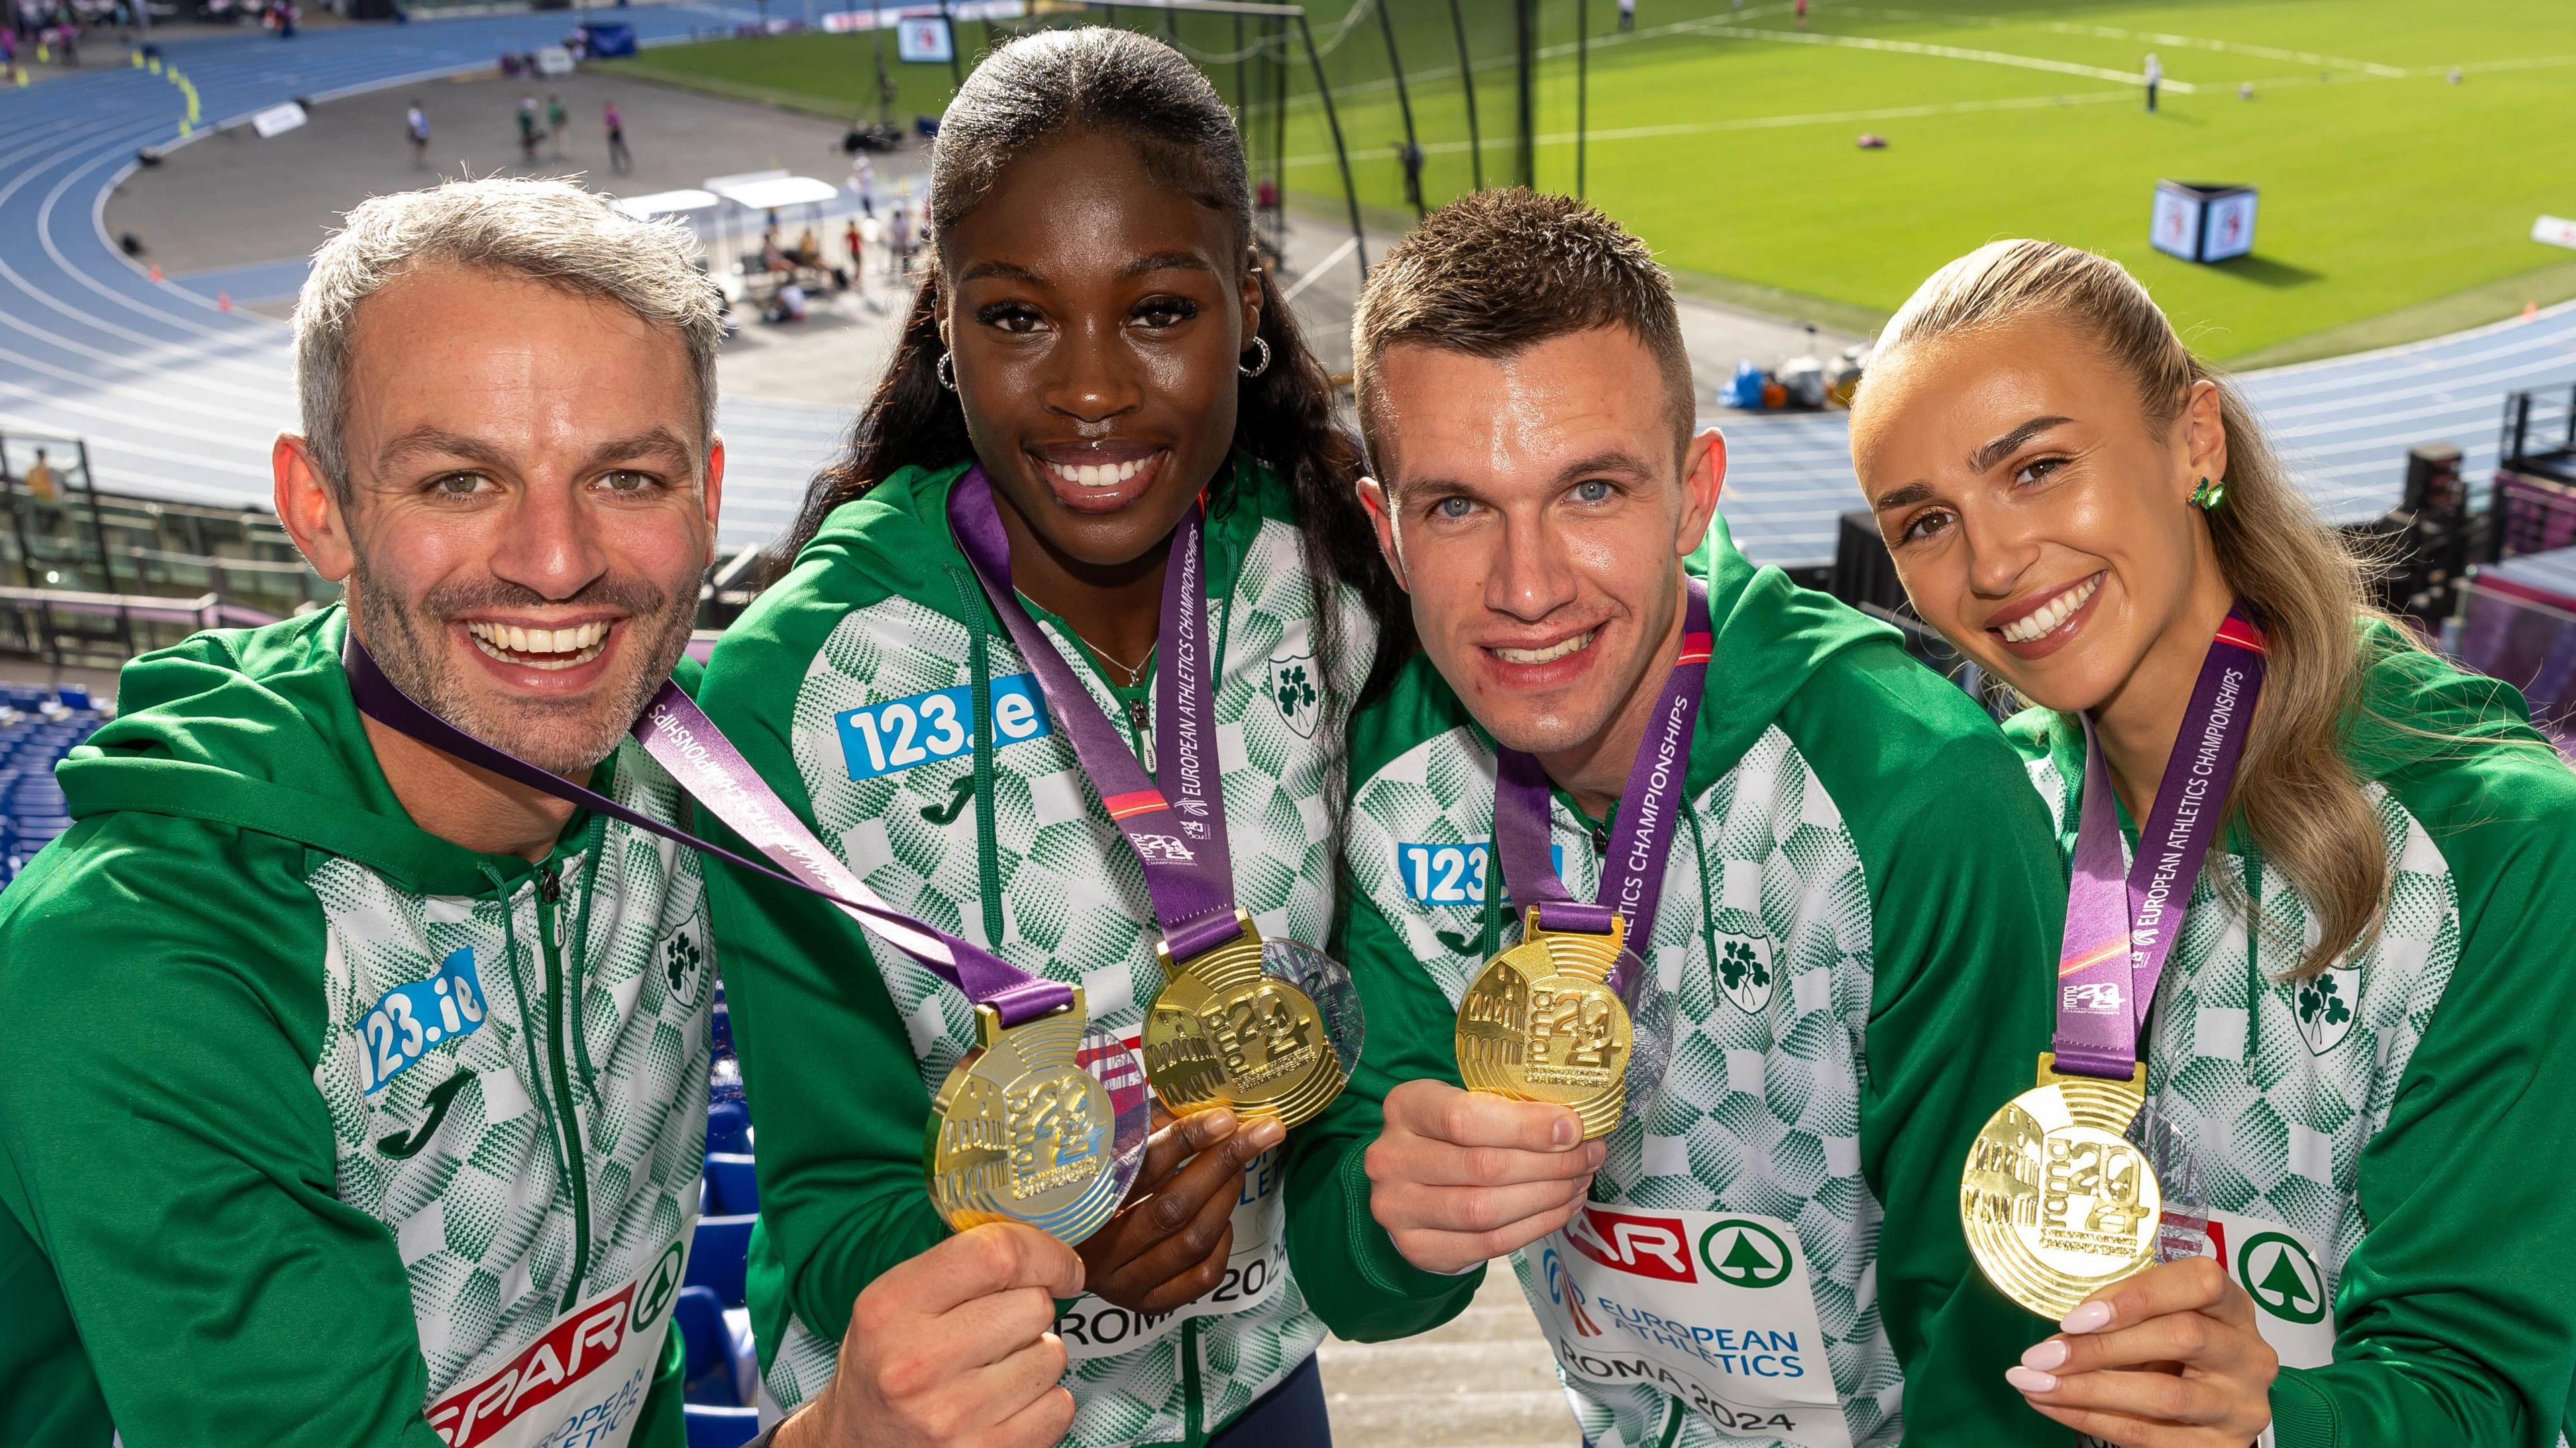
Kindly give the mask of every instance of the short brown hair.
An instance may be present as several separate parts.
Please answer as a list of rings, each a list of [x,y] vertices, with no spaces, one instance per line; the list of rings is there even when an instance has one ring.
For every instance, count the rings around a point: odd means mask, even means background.
[[[1375,408],[1379,357],[1390,347],[1408,343],[1498,360],[1565,335],[1608,326],[1623,327],[1655,356],[1665,380],[1675,422],[1677,456],[1688,441],[1696,416],[1695,394],[1669,277],[1645,245],[1596,208],[1572,198],[1513,187],[1472,193],[1434,211],[1372,271],[1361,294],[1353,324],[1354,380],[1362,433],[1374,460],[1383,449]]]

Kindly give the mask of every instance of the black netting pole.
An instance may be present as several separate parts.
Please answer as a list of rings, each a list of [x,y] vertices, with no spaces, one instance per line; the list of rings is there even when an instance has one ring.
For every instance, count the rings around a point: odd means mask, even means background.
[[[1535,190],[1535,114],[1536,92],[1535,57],[1538,0],[1515,0],[1515,26],[1517,94],[1516,180],[1519,185]]]
[[[948,34],[953,88],[962,88],[964,73],[961,54],[962,46],[948,0],[940,0],[940,14]]]
[[[1467,35],[1459,0],[1448,0],[1457,50],[1469,133],[1472,183],[1475,189],[1482,190],[1484,185],[1481,160],[1481,142],[1472,59],[1468,46]]]
[[[1313,72],[1344,185],[1350,220],[1354,235],[1354,254],[1363,281],[1367,270],[1363,222],[1348,154],[1319,52],[1314,44],[1306,15],[1302,7],[1296,11],[1295,20]]]
[[[1576,179],[1575,192],[1578,200],[1586,195],[1586,151],[1588,135],[1588,0],[1577,0],[1578,22],[1577,50],[1578,68],[1578,96],[1576,138]]]
[[[1391,12],[1393,0],[1375,0],[1405,133],[1404,151],[1400,159],[1404,177],[1407,200],[1421,217],[1427,214],[1421,183],[1423,156],[1419,144]]]
[[[1236,83],[1235,99],[1239,129],[1246,130],[1248,144],[1251,109],[1251,95],[1248,78],[1248,54],[1245,43],[1244,14],[1238,10],[1233,16],[1233,45],[1235,57]]]

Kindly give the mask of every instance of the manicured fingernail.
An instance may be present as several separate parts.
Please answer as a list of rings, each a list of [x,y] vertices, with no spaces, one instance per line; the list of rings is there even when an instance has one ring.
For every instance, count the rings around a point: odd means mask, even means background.
[[[2063,1339],[2051,1339],[2034,1345],[2022,1355],[2021,1364],[2026,1368],[2045,1372],[2062,1366],[2070,1357],[2070,1348]]]
[[[1238,1121],[1230,1110],[1221,1108],[1200,1114],[1201,1127],[1206,1139],[1215,1139],[1230,1135],[1237,1129]]]
[[[2081,1304],[2065,1316],[2059,1324],[2062,1331],[2072,1334],[2084,1334],[2098,1331],[2109,1324],[2114,1313],[2108,1302],[2092,1301]]]
[[[1552,1126],[1551,1137],[1553,1144],[1560,1148],[1572,1147],[1581,1139],[1581,1130],[1579,1122],[1571,1116],[1559,1118]]]
[[[1264,1118],[1255,1124],[1248,1135],[1248,1141],[1257,1149],[1266,1151],[1284,1141],[1285,1127],[1275,1119]]]
[[[2016,1365],[2007,1369],[2005,1376],[2009,1384],[2023,1393],[2051,1393],[2058,1387],[2058,1379],[2049,1374],[2021,1366]]]

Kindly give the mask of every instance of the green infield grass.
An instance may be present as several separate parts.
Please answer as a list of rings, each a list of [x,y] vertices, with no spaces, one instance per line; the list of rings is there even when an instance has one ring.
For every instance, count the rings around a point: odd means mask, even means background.
[[[1584,192],[1650,242],[1695,290],[1857,327],[1885,314],[1940,262],[1989,239],[2035,234],[2101,250],[2131,266],[2207,355],[2273,361],[2444,330],[2576,294],[2576,256],[2528,239],[2536,215],[2576,215],[2576,35],[2567,0],[1962,0],[1936,10],[1812,0],[1804,29],[1783,0],[1640,0],[1634,33],[1617,34],[1615,0],[1589,0],[1588,101],[1581,130]],[[798,35],[660,48],[622,65],[658,77],[847,115],[874,108],[873,36]],[[1284,126],[1260,66],[1236,64],[1231,20],[1124,9],[1121,22],[1160,32],[1170,23],[1248,118],[1260,158],[1281,157],[1289,193],[1302,207],[1340,206],[1341,173],[1301,50],[1294,53]],[[1323,0],[1309,8],[1361,200],[1381,222],[1407,215],[1397,147],[1405,132],[1379,14]],[[1431,205],[1469,188],[1473,172],[1457,43],[1447,0],[1374,0],[1390,7]],[[2159,177],[2261,187],[2256,254],[2212,268],[2168,257],[2147,246],[2151,192]],[[1543,0],[1532,105],[1538,185],[1573,190],[1577,156],[1576,0]],[[1488,185],[1518,175],[1518,84],[1507,0],[1462,0]],[[947,67],[895,64],[898,119],[938,110],[951,90]],[[2147,113],[2137,75],[2152,50],[2167,77],[2157,114]],[[969,22],[960,37],[972,52],[986,32]]]

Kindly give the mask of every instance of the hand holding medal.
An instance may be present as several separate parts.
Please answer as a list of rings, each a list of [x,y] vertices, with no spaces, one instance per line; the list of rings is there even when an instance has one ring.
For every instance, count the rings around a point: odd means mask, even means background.
[[[1248,912],[1236,906],[1216,741],[1201,511],[1194,504],[1173,535],[1164,582],[1155,711],[1156,777],[1149,777],[1057,649],[1028,613],[1011,584],[1009,543],[998,518],[989,483],[979,466],[956,482],[948,503],[951,525],[999,620],[1023,656],[1108,813],[1135,852],[1164,938],[1156,949],[1167,983],[1147,1012],[1143,1032],[1144,1067],[1157,1097],[1177,1115],[1222,1108],[1294,1127],[1314,1118],[1340,1091],[1362,1050],[1364,1026],[1347,968],[1297,941],[1263,939]]]
[[[2263,636],[2241,612],[2231,611],[2211,644],[2132,863],[2125,871],[2108,769],[2086,721],[2088,748],[2059,977],[2055,1050],[2039,1059],[2038,1084],[2000,1109],[1978,1134],[1963,1174],[1960,1209],[1969,1247],[1987,1278],[2024,1307],[2049,1318],[2062,1318],[2094,1294],[2155,1264],[2196,1255],[2207,1219],[2187,1141],[2148,1106],[2139,1037],[2210,843],[2223,819],[2227,790],[2251,725],[2263,678]]]
[[[1664,684],[1627,781],[1593,903],[1574,902],[1549,861],[1550,805],[1547,775],[1535,756],[1498,749],[1495,815],[1496,851],[1511,898],[1526,907],[1523,939],[1488,962],[1469,985],[1459,1008],[1455,1047],[1464,1085],[1519,1100],[1561,1103],[1577,1111],[1586,1140],[1598,1139],[1652,1106],[1669,1057],[1671,1025],[1664,994],[1635,946],[1650,943],[1675,821],[1686,793],[1690,744],[1713,644],[1705,585],[1687,580],[1682,649]]]

